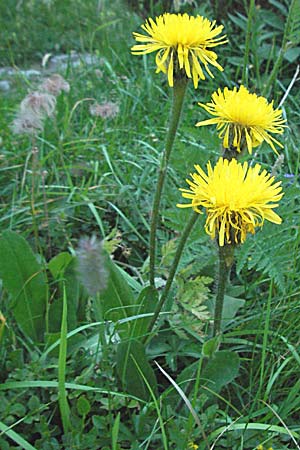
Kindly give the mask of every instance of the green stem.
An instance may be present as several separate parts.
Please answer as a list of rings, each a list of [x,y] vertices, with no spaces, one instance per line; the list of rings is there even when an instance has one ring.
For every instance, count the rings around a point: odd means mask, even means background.
[[[250,42],[252,26],[252,21],[254,13],[255,5],[255,0],[250,0],[249,10],[248,15],[247,27],[246,36],[245,47],[244,60],[242,78],[242,83],[240,84],[246,84],[247,87],[248,83],[248,70],[249,60]]]
[[[169,126],[166,139],[165,149],[161,160],[155,194],[153,203],[150,232],[150,241],[149,256],[150,260],[149,277],[150,285],[154,287],[155,285],[155,265],[156,243],[156,232],[158,224],[160,201],[167,168],[169,160],[180,118],[183,104],[184,97],[187,85],[187,81],[184,77],[180,79],[174,80],[173,99],[170,115]]]
[[[281,45],[278,56],[274,65],[271,73],[268,78],[268,81],[263,91],[262,95],[267,96],[269,95],[272,87],[282,64],[284,54],[287,48],[288,38],[290,32],[290,28],[294,13],[295,9],[295,4],[296,0],[292,0],[289,7],[288,17],[287,18],[285,24],[284,32]]]
[[[216,299],[214,316],[213,337],[219,334],[221,330],[222,314],[224,301],[225,291],[226,286],[233,260],[234,246],[230,245],[224,245],[223,247],[219,246],[219,256],[218,277],[218,281]]]
[[[101,323],[99,327],[99,334],[97,348],[95,354],[95,365],[97,362],[99,347],[99,343],[101,346],[101,353],[102,361],[106,362],[106,348],[105,321],[103,311],[103,306],[101,297],[99,293],[96,294],[97,310],[97,315],[98,315],[97,319]]]
[[[199,215],[197,212],[193,212],[187,224],[186,225],[179,242],[170,270],[167,281],[159,301],[154,312],[152,319],[148,327],[147,334],[144,336],[143,341],[144,342],[148,339],[148,334],[152,329],[154,325],[165,302],[173,281],[180,259],[187,239],[190,234],[193,227]]]

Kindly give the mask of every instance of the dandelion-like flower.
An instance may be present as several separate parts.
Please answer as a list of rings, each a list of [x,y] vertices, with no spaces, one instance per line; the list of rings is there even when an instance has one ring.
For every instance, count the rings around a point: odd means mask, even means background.
[[[282,134],[284,129],[286,120],[282,118],[282,110],[273,108],[273,101],[269,104],[264,97],[249,92],[245,86],[241,85],[238,90],[235,86],[232,90],[225,87],[224,91],[219,90],[213,93],[211,102],[206,104],[198,103],[202,107],[214,117],[200,122],[195,125],[200,126],[216,124],[219,131],[219,136],[223,141],[224,148],[235,147],[239,153],[244,146],[247,146],[249,153],[252,154],[252,148],[258,146],[265,140],[277,154],[274,143],[280,147],[284,147],[269,133],[278,134]]]
[[[20,110],[22,114],[30,113],[35,115],[41,119],[52,116],[54,112],[56,104],[56,100],[54,96],[50,94],[36,91],[27,95],[22,101],[20,105]]]
[[[50,94],[51,94],[56,97],[63,91],[67,93],[70,91],[70,86],[69,84],[61,75],[57,74],[52,74],[50,77],[45,79],[41,85],[40,88],[41,91],[45,91]]]
[[[56,100],[54,96],[47,93],[43,93],[36,91],[28,94],[22,101],[19,109],[12,125],[12,129],[15,134],[27,134],[35,136],[43,129],[43,123],[46,118],[53,116],[56,104]]]
[[[103,290],[107,287],[108,279],[108,273],[105,264],[102,242],[98,240],[94,235],[90,238],[81,238],[79,242],[79,246],[77,250],[78,264],[77,270],[79,279],[90,295],[94,295]]]
[[[244,243],[247,233],[255,234],[255,228],[263,225],[265,219],[276,224],[280,224],[282,220],[273,210],[278,204],[283,195],[280,181],[274,183],[274,177],[268,174],[266,170],[261,171],[261,167],[258,163],[253,167],[248,167],[248,162],[240,163],[235,159],[229,160],[221,158],[213,169],[209,161],[207,165],[207,175],[199,165],[195,165],[196,173],[190,174],[192,180],[186,179],[191,189],[180,189],[183,197],[191,200],[191,204],[177,204],[179,208],[192,207],[196,212],[201,213],[199,207],[205,207],[207,215],[205,229],[212,239],[217,238],[219,245]]]
[[[157,72],[161,71],[167,75],[169,84],[172,88],[174,84],[174,77],[179,76],[183,74],[187,77],[193,79],[194,87],[197,88],[199,79],[204,80],[205,76],[202,66],[203,65],[207,73],[212,77],[214,77],[208,65],[211,65],[222,71],[222,67],[217,61],[217,54],[210,49],[227,42],[226,36],[222,36],[216,37],[223,31],[223,25],[215,26],[216,22],[198,15],[196,17],[185,14],[175,14],[165,13],[154,20],[150,18],[140,27],[148,34],[133,33],[134,37],[139,44],[132,47],[131,52],[136,55],[145,54],[157,51],[156,58]]]
[[[96,103],[90,106],[90,113],[92,116],[99,117],[104,118],[102,119],[114,118],[118,115],[119,111],[119,107],[118,104],[111,102],[107,102],[100,104]]]

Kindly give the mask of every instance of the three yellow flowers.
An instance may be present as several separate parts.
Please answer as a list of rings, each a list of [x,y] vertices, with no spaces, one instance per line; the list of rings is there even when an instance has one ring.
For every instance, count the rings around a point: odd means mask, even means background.
[[[262,226],[265,219],[277,224],[281,223],[281,219],[272,209],[276,207],[283,194],[280,182],[274,183],[274,179],[257,163],[253,168],[246,163],[241,164],[236,159],[228,160],[221,157],[214,168],[208,163],[207,174],[196,164],[196,173],[191,174],[192,180],[187,180],[190,189],[181,189],[183,197],[190,199],[191,203],[178,207],[192,207],[196,212],[200,212],[199,207],[205,208],[207,215],[205,230],[213,238],[217,238],[219,245],[243,243],[248,232],[254,233],[256,227]],[[181,78],[192,79],[196,89],[200,80],[205,80],[205,72],[213,78],[209,65],[223,71],[222,67],[217,61],[217,54],[211,49],[227,42],[226,36],[219,36],[224,28],[200,16],[192,17],[186,14],[170,14],[166,13],[154,20],[150,19],[141,27],[148,34],[133,33],[138,44],[132,47],[132,54],[145,54],[157,51],[156,60],[157,72],[166,73],[169,85],[173,87],[176,80]],[[225,150],[234,151],[236,156],[245,148],[251,154],[253,149],[264,141],[276,152],[275,145],[282,146],[271,134],[282,134],[286,125],[281,110],[273,108],[273,102],[269,103],[265,98],[249,92],[245,85],[239,87],[220,89],[213,93],[211,100],[208,104],[198,103],[213,117],[199,122],[195,126],[216,125]]]

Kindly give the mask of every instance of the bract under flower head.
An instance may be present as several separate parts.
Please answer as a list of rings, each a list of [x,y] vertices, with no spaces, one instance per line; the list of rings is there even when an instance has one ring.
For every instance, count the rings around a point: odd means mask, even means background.
[[[278,206],[278,202],[283,197],[281,182],[274,183],[274,177],[270,176],[258,163],[253,167],[248,167],[248,162],[238,163],[236,159],[229,160],[221,158],[213,169],[209,161],[207,165],[207,175],[199,165],[195,165],[196,173],[190,174],[192,180],[186,179],[191,189],[180,189],[183,197],[191,200],[191,204],[177,204],[179,208],[191,207],[197,212],[201,213],[200,207],[205,207],[207,215],[205,229],[212,239],[217,237],[219,245],[244,243],[248,232],[255,234],[255,227],[261,227],[265,219],[277,224],[281,224],[281,219],[272,209]]]
[[[194,87],[197,88],[199,79],[205,80],[205,75],[203,71],[202,64],[209,76],[214,77],[209,68],[209,64],[222,71],[223,69],[217,62],[217,54],[209,49],[227,42],[226,36],[216,37],[221,33],[223,26],[215,26],[216,22],[198,15],[196,17],[185,14],[175,14],[165,13],[154,20],[150,18],[140,27],[148,34],[133,33],[136,41],[141,43],[132,47],[132,53],[136,55],[149,53],[157,51],[156,60],[157,72],[162,72],[167,74],[169,84],[172,88],[174,84],[174,78],[181,71],[189,78],[193,79]]]
[[[216,124],[218,130],[220,130],[219,136],[223,141],[224,148],[235,147],[239,153],[244,145],[247,146],[249,153],[252,154],[252,148],[258,146],[265,140],[277,154],[274,142],[280,147],[284,147],[269,133],[282,134],[284,129],[286,121],[282,117],[282,110],[273,108],[273,101],[269,104],[264,97],[249,92],[242,84],[237,91],[236,86],[231,90],[225,87],[224,92],[220,89],[212,94],[212,101],[206,104],[198,104],[211,114],[213,118],[199,122],[196,126]]]

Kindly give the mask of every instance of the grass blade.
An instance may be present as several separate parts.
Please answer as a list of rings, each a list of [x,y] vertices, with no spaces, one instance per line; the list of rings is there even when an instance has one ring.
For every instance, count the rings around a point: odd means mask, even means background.
[[[17,433],[15,431],[11,430],[11,427],[7,427],[3,422],[0,422],[0,432],[1,430],[0,437],[2,433],[3,434],[4,434],[14,441],[16,443],[21,446],[22,449],[27,450],[38,450],[34,447]]]
[[[70,420],[69,422],[70,411],[68,403],[65,382],[66,363],[67,349],[67,306],[66,291],[64,286],[63,303],[63,308],[61,328],[61,332],[59,352],[58,375],[58,395],[59,405],[63,427],[65,433],[67,433],[70,428]]]

